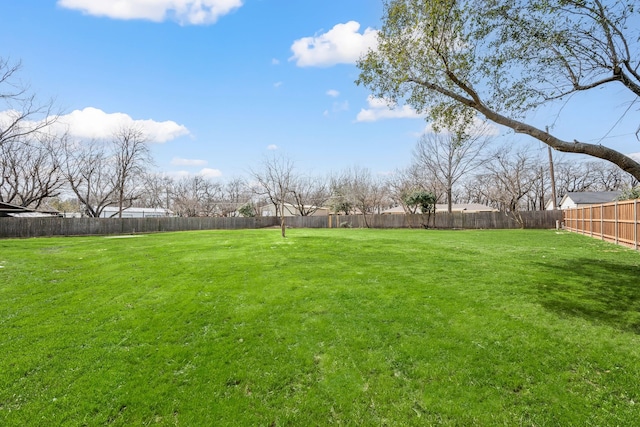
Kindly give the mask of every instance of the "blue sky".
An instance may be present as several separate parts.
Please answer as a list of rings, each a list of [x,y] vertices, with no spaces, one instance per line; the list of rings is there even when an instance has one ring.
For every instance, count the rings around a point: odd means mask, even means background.
[[[409,164],[412,149],[427,123],[408,108],[392,111],[369,97],[367,89],[354,85],[358,74],[354,61],[373,42],[382,14],[381,0],[67,0],[3,1],[0,17],[0,57],[23,62],[20,76],[44,99],[53,96],[66,115],[62,117],[77,137],[107,137],[116,125],[135,121],[148,131],[157,170],[177,175],[201,173],[219,180],[244,175],[274,150],[293,159],[298,169],[314,173],[326,173],[357,165],[381,174]],[[619,88],[609,88],[587,96],[574,97],[566,107],[536,111],[530,118],[536,125],[554,125],[559,138],[599,141],[627,153],[640,151],[634,134],[638,126],[638,105],[632,105],[622,122],[615,124],[634,98]],[[528,138],[508,135],[500,139],[524,143]]]

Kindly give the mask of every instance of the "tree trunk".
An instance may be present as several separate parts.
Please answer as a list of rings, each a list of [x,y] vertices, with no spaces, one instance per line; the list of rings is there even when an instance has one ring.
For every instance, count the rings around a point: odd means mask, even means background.
[[[123,192],[121,189],[119,196],[119,206],[118,218],[122,218],[123,202],[124,197]]]
[[[280,217],[281,221],[281,234],[283,238],[286,238],[286,227],[285,222],[284,207],[284,203],[282,203],[280,207],[280,211],[281,215]]]

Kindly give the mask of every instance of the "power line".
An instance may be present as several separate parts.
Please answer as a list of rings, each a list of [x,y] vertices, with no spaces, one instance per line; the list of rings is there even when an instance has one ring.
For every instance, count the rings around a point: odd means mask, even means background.
[[[609,130],[604,136],[599,139],[596,143],[601,143],[604,139],[608,137],[609,133],[619,124],[637,100],[639,98],[634,98],[625,111]]]
[[[607,137],[605,133],[605,136],[598,138],[591,139],[589,140],[585,140],[585,142],[600,141],[601,141],[605,139],[609,139],[623,137],[634,135],[635,133],[632,132],[632,133],[621,134],[608,136]]]

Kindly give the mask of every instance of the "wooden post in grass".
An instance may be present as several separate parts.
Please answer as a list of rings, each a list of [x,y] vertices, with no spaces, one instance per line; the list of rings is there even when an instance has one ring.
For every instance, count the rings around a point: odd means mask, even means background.
[[[281,199],[280,212],[281,218],[280,216],[281,224],[281,234],[284,239],[286,236],[285,214],[284,211],[285,206],[284,203],[284,199]]]

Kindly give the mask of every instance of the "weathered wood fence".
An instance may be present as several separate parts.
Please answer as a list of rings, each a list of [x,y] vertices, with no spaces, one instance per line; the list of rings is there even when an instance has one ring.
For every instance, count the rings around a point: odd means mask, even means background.
[[[639,249],[640,221],[640,200],[632,200],[612,202],[600,205],[595,205],[564,210],[564,229],[583,234],[606,241]]]
[[[187,218],[177,217],[164,217],[160,218],[23,218],[0,218],[0,238],[14,237],[19,238],[53,236],[106,235],[144,233],[218,229],[227,230],[263,228],[278,224],[277,218],[268,217],[252,218],[230,218],[208,217]]]
[[[185,218],[168,217],[160,218],[0,218],[0,238],[21,238],[55,236],[106,235],[218,229],[225,230],[266,228],[279,225],[279,219],[275,217],[241,218]],[[332,215],[330,216],[287,217],[285,222],[288,227],[297,228],[336,228],[345,227],[362,228],[366,227],[377,228],[421,228],[424,220],[420,215],[369,215],[365,218],[361,215],[344,216]],[[428,222],[430,227],[446,229],[500,229],[521,228],[521,224],[510,215],[498,212],[483,212],[479,213],[439,213]],[[521,212],[524,228],[554,228],[563,217],[559,211]]]
[[[540,229],[556,228],[556,221],[562,220],[562,214],[558,211],[528,211],[519,213],[522,224],[512,215],[501,212],[486,212],[468,213],[456,212],[452,213],[440,212],[430,218],[428,224],[430,228],[447,229],[513,229],[517,228]],[[365,217],[361,215],[338,216],[332,215],[328,218],[327,228],[349,227],[360,228],[364,227],[379,228],[422,228],[422,224],[426,222],[422,215],[399,215],[369,215]]]

